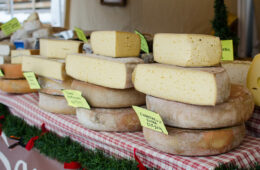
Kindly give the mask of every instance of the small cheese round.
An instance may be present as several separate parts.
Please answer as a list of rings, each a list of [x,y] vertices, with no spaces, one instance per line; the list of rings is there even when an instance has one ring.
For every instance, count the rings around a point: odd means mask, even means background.
[[[138,117],[135,112],[132,108],[111,109],[93,108],[90,110],[82,108],[77,108],[76,110],[77,118],[80,123],[87,128],[94,130],[101,131],[109,131],[126,132],[141,131],[141,126]]]
[[[39,92],[39,107],[46,111],[58,114],[76,114],[76,109],[74,107],[68,106],[67,102],[64,96],[59,96],[46,94],[41,92]]]
[[[166,100],[151,96],[147,96],[146,99],[147,109],[157,113],[161,116],[165,124],[171,126],[183,128],[198,129],[207,129],[225,127],[237,125],[242,123],[248,120],[252,114],[254,109],[254,102],[253,97],[249,90],[245,87],[241,85],[231,85],[231,94],[227,102],[222,103],[214,106],[201,106],[188,104],[172,101]]]
[[[146,140],[151,146],[161,151],[166,152],[172,154],[187,156],[204,156],[215,155],[227,152],[239,146],[243,139],[245,135],[245,127],[243,123],[242,125],[220,129],[204,130],[196,130],[182,129],[170,127],[166,127],[167,131],[168,131],[168,135],[143,127],[143,133]]]
[[[9,79],[17,79],[24,78],[22,70],[22,68],[21,64],[2,64],[1,66],[0,64],[0,69],[1,69],[4,75],[3,79],[4,78]]]
[[[0,89],[5,92],[10,93],[30,93],[37,92],[37,90],[35,89],[30,89],[29,85],[27,81],[28,80],[22,79],[12,80],[4,79],[0,79]]]

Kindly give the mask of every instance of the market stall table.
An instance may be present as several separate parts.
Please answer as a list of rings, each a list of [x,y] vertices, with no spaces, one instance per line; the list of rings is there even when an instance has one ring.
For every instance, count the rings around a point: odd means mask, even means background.
[[[241,146],[228,153],[216,156],[202,157],[186,157],[173,155],[161,152],[149,146],[145,140],[141,132],[129,133],[101,132],[94,131],[83,127],[77,120],[75,115],[68,115],[54,114],[44,111],[38,107],[38,93],[17,95],[0,92],[0,102],[8,106],[11,113],[25,120],[28,124],[40,127],[44,122],[46,127],[46,128],[62,136],[70,136],[71,139],[80,143],[85,147],[91,149],[97,148],[102,150],[106,153],[121,158],[134,159],[133,154],[134,147],[137,149],[137,155],[144,165],[149,167],[153,167],[161,169],[213,169],[221,164],[234,163],[242,167],[248,167],[256,162],[260,162],[260,138],[256,138],[251,136],[246,136]],[[250,127],[253,127],[255,134],[260,132],[259,115],[259,110],[257,107],[256,117],[255,115],[249,120],[255,124],[253,126],[251,122],[247,123]]]

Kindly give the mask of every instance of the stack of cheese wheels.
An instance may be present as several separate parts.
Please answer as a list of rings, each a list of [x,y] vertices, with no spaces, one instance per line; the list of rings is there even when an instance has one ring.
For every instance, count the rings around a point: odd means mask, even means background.
[[[29,71],[34,72],[38,76],[39,76],[38,80],[40,87],[41,85],[41,90],[39,90],[39,105],[42,109],[53,113],[62,114],[76,114],[76,111],[74,107],[68,106],[67,102],[61,90],[64,89],[71,89],[72,79],[66,74],[65,67],[65,59],[68,54],[73,53],[80,53],[82,50],[82,43],[79,41],[64,40],[46,39],[40,39],[40,55],[36,56],[36,55],[27,55],[22,56],[22,69],[24,72]]]
[[[206,35],[184,34],[156,34],[154,40],[154,59],[158,64],[141,64],[136,67],[133,73],[133,82],[135,89],[146,94],[146,104],[148,109],[157,113],[162,117],[168,131],[168,135],[151,130],[147,128],[143,128],[144,137],[151,146],[159,150],[173,154],[192,156],[203,156],[220,154],[229,151],[238,146],[242,141],[245,134],[245,129],[244,122],[251,116],[254,106],[252,96],[246,87],[239,85],[231,85],[229,79],[228,75],[224,68],[214,65],[219,65],[222,52],[220,38]]]
[[[136,114],[131,107],[133,105],[145,105],[145,95],[135,90],[132,83],[131,78],[132,72],[136,65],[143,62],[142,60],[138,58],[140,51],[140,40],[139,36],[133,33],[112,31],[100,31],[91,33],[91,44],[94,54],[78,54],[68,55],[66,59],[66,73],[77,80],[73,80],[72,84],[72,88],[81,91],[83,97],[87,100],[91,107],[90,110],[77,107],[76,112],[78,120],[82,125],[92,130],[105,131],[116,131],[120,132],[133,131],[137,131],[141,130],[140,123]]]

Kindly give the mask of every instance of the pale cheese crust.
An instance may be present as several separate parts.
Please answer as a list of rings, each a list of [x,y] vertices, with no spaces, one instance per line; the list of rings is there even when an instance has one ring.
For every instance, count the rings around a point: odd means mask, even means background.
[[[36,92],[38,91],[34,89],[30,89],[29,85],[27,81],[28,80],[22,79],[12,80],[4,79],[0,79],[0,89],[5,92],[10,93],[15,93],[19,94],[24,93],[31,93]]]

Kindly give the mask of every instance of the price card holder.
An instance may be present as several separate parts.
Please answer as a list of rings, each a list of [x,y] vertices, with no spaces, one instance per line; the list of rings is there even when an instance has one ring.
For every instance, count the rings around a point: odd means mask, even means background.
[[[135,111],[137,114],[142,126],[165,134],[168,135],[168,133],[164,124],[159,114],[156,113],[140,107],[134,106],[132,106]]]
[[[41,88],[39,84],[34,73],[35,72],[24,72],[23,74],[27,81],[31,89],[41,89]]]
[[[222,60],[225,61],[232,61],[234,60],[233,45],[233,41],[231,40],[221,40],[222,50]]]
[[[145,38],[141,33],[136,30],[135,29],[135,33],[139,35],[141,40],[141,50],[148,54],[149,54],[149,49],[148,44]]]
[[[75,26],[74,30],[76,33],[78,38],[84,42],[88,42],[88,41],[83,31],[80,29],[76,27]]]
[[[62,90],[63,93],[65,98],[66,98],[68,105],[74,107],[78,107],[83,108],[90,109],[90,107],[86,100],[82,97],[81,92],[76,90]]]
[[[21,26],[18,20],[16,19],[18,18],[14,18],[12,19],[6,23],[1,26],[1,28],[4,34],[7,36],[19,29]]]
[[[0,70],[0,77],[4,77],[4,75],[1,69]]]

